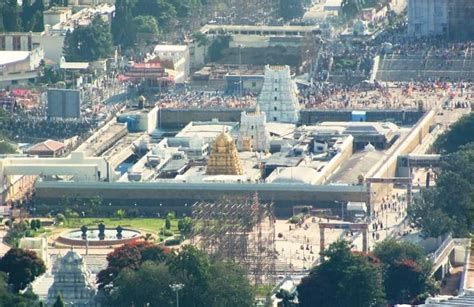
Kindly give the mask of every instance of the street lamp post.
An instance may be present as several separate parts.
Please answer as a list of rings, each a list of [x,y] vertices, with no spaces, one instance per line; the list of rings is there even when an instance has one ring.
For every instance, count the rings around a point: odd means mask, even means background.
[[[170,287],[175,293],[176,291],[176,306],[179,307],[179,290],[183,289],[184,285],[185,284],[179,283],[177,284],[171,284]]]
[[[341,220],[343,223],[344,219],[344,202],[336,201],[333,202],[336,204],[340,203],[341,205]]]

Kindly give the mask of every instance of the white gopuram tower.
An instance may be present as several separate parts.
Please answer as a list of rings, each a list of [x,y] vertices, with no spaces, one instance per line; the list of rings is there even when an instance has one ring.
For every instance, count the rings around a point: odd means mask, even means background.
[[[270,145],[270,135],[266,127],[266,116],[264,112],[261,112],[258,104],[255,112],[241,112],[241,118],[240,127],[237,140],[237,147],[239,151],[257,151],[264,152],[269,151]]]
[[[274,122],[297,123],[299,118],[299,104],[297,94],[297,88],[295,83],[291,79],[289,66],[275,66],[265,65],[264,81],[263,86],[260,94],[257,100],[257,104],[263,112],[265,112],[268,122]]]

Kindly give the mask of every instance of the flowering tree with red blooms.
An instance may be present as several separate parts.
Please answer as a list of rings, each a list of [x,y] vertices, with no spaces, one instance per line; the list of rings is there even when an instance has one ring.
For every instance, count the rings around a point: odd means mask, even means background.
[[[386,296],[390,304],[412,304],[424,301],[427,296],[435,293],[437,289],[431,276],[432,263],[428,261],[421,248],[413,243],[388,239],[381,242],[375,246],[374,253],[380,260],[382,264],[382,271]]]
[[[163,246],[159,246],[149,242],[136,242],[132,243],[126,244],[117,248],[107,256],[108,266],[98,274],[97,279],[100,289],[104,289],[106,291],[113,286],[113,282],[121,271],[126,268],[133,270],[138,270],[143,262],[147,261],[160,262],[166,262],[172,255],[171,249]]]

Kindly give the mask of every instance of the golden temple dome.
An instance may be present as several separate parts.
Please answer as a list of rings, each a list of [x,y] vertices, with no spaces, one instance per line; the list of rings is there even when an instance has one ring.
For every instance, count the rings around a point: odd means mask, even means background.
[[[223,131],[220,135],[219,134],[215,140],[215,143],[219,146],[227,146],[231,143],[233,143],[233,139],[232,138],[228,133],[224,132]]]

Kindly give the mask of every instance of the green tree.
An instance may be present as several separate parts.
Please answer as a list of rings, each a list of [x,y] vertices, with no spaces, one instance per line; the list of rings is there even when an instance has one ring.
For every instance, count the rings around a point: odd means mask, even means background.
[[[459,147],[459,150],[444,157],[444,161],[441,167],[436,186],[421,194],[421,200],[416,200],[413,208],[409,208],[408,212],[411,222],[416,226],[420,227],[425,236],[435,236],[450,231],[456,236],[464,236],[473,228],[474,218],[474,143],[470,143]],[[435,227],[436,222],[439,226],[439,230]]]
[[[434,189],[422,190],[419,197],[414,198],[412,205],[407,208],[407,214],[410,221],[413,226],[421,230],[423,237],[437,237],[450,232],[453,228],[454,222],[451,217],[435,204],[435,200],[438,196],[438,192]]]
[[[174,6],[168,1],[160,0],[137,0],[133,7],[133,16],[143,16],[150,15],[155,17],[158,23],[159,27],[163,28],[167,28],[176,17],[176,10]]]
[[[402,241],[397,241],[394,239],[386,239],[375,246],[374,251],[374,255],[378,257],[382,264],[382,270],[383,274],[385,291],[387,298],[391,304],[412,304],[416,303],[419,296],[428,293],[434,293],[436,290],[434,283],[430,276],[431,274],[432,264],[427,259],[420,247],[410,242]]]
[[[133,270],[128,268],[121,271],[114,283],[114,288],[109,300],[109,303],[114,306],[121,306],[125,307],[132,306],[147,306],[147,302],[151,306],[173,306],[175,297],[169,285],[173,283],[175,279],[167,267],[164,263],[156,263],[149,261],[143,263],[139,269]]]
[[[209,44],[209,40],[206,34],[203,33],[199,31],[195,31],[192,35],[193,40],[197,43],[198,47],[205,46],[206,46]]]
[[[109,25],[102,20],[100,16],[96,16],[93,20],[90,25],[83,27],[78,27],[71,33],[67,33],[64,44],[64,53],[67,61],[93,61],[110,56],[113,50],[112,43],[112,38]]]
[[[126,213],[125,214],[125,210],[123,209],[118,209],[115,214],[117,218],[121,219],[120,220],[124,218]]]
[[[471,132],[474,131],[474,113],[471,112],[467,115],[465,115],[459,120],[453,124],[435,141],[434,145],[434,149],[439,152],[448,154],[453,153],[459,150],[461,146],[465,145],[469,143],[474,142],[474,133]]]
[[[134,43],[133,31],[133,27],[130,26],[133,18],[132,13],[132,3],[128,0],[117,0],[115,4],[115,13],[111,23],[111,30],[114,42],[117,45],[121,45],[125,47],[130,46]]]
[[[186,217],[184,218],[179,220],[178,223],[178,229],[181,233],[182,234],[187,237],[188,236],[192,233],[193,227],[193,222],[191,218],[190,217]]]
[[[2,12],[3,16],[3,20],[4,30],[8,32],[17,32],[21,31],[21,26],[20,9],[16,0],[6,0],[3,6],[3,10]]]
[[[43,260],[38,257],[35,252],[12,247],[0,260],[0,270],[8,274],[8,282],[12,287],[15,292],[25,289],[34,279],[44,273],[46,270]]]
[[[61,294],[58,294],[57,298],[54,304],[53,303],[53,307],[65,307],[65,304],[63,298]]]
[[[100,289],[104,289],[107,293],[111,290],[118,275],[122,270],[126,268],[134,270],[138,269],[144,261],[162,262],[167,261],[170,256],[171,258],[171,251],[167,248],[162,246],[158,246],[148,242],[135,243],[125,244],[117,248],[107,256],[108,265],[106,269],[100,271],[97,277],[97,282]]]
[[[210,270],[210,278],[208,292],[208,297],[211,298],[212,302],[209,306],[215,307],[226,306],[236,306],[249,307],[254,306],[254,294],[252,286],[251,286],[245,270],[241,268],[238,264],[231,262],[216,262],[211,265]]]
[[[302,0],[280,0],[280,16],[284,19],[288,20],[302,17],[304,13],[303,2]]]
[[[318,266],[313,268],[308,276],[304,277],[298,288],[298,297],[301,307],[312,306],[327,307],[338,307],[349,306],[353,307],[384,306],[385,302],[381,274],[379,268],[369,262],[368,258],[363,256],[352,253],[348,245],[345,241],[339,241],[330,245],[328,249],[320,253],[326,259]]]
[[[202,3],[198,0],[170,0],[170,4],[172,4],[176,12],[176,16],[181,18],[190,17],[191,15],[196,13],[199,9]]]
[[[0,140],[0,154],[13,154],[17,152],[17,151],[14,146],[9,143],[5,141]]]
[[[36,306],[38,298],[37,296],[31,293],[31,291],[27,291],[23,294],[13,293],[10,290],[7,282],[8,278],[6,272],[0,272],[0,305],[3,306],[20,306],[18,307]]]
[[[198,307],[211,306],[212,299],[207,293],[209,286],[211,273],[210,275],[211,264],[208,257],[202,252],[191,246],[185,246],[181,252],[170,262],[170,271],[186,286],[180,293],[181,295],[180,302],[183,306]]]
[[[354,18],[360,11],[361,9],[360,0],[342,0],[341,5],[341,12],[343,17],[347,20]]]
[[[134,23],[136,33],[158,34],[159,33],[157,21],[156,21],[155,17],[149,15],[145,16],[140,15],[133,18],[133,25]]]
[[[213,40],[209,47],[209,55],[210,61],[214,62],[217,61],[222,58],[222,54],[223,50],[229,48],[229,44],[231,39],[231,37],[227,35],[220,35],[213,39]]]
[[[281,299],[281,301],[278,306],[281,307],[291,307],[296,306],[296,303],[294,303],[296,296],[295,294],[290,294],[287,290],[281,289],[276,293],[276,298]]]

